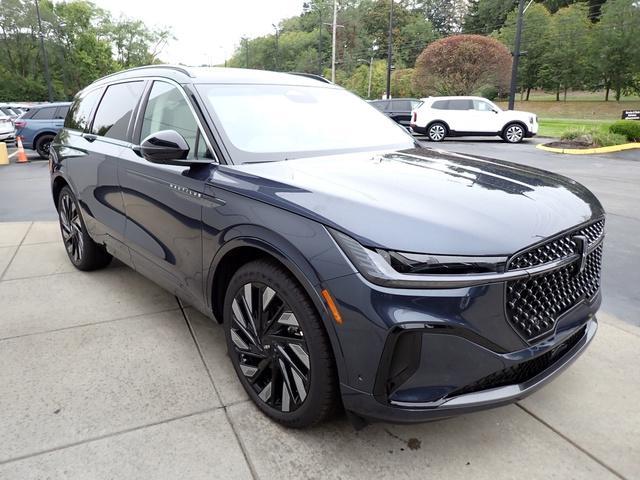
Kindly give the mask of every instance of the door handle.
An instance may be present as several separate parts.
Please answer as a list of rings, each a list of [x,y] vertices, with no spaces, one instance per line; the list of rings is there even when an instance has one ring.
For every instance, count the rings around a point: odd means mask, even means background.
[[[87,141],[92,142],[96,140],[97,139],[97,135],[93,134],[90,134],[86,133],[82,135]]]

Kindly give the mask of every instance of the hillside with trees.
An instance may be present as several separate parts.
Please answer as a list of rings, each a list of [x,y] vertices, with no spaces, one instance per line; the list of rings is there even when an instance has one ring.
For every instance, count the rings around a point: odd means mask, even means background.
[[[524,15],[518,87],[527,99],[532,89],[543,89],[553,92],[558,100],[562,100],[570,90],[605,90],[606,100],[612,91],[616,100],[623,95],[640,95],[640,2],[636,0],[589,0],[585,2],[566,0],[547,0],[530,4]],[[426,0],[397,0],[394,7],[392,96],[421,96],[444,92],[434,86],[446,83],[452,79],[431,77],[428,82],[415,63],[431,66],[448,61],[462,68],[467,60],[452,56],[447,49],[428,49],[433,42],[463,33],[478,35],[499,40],[510,53],[514,46],[517,0]],[[330,77],[332,0],[309,0],[300,15],[282,21],[276,34],[243,40],[226,64],[237,67],[315,73]],[[364,97],[378,98],[384,94],[390,0],[340,0],[339,5],[337,39],[337,82]],[[485,92],[504,93],[504,77],[497,73],[495,84],[483,86]],[[479,93],[478,86],[469,82],[468,86],[454,91],[468,94]]]

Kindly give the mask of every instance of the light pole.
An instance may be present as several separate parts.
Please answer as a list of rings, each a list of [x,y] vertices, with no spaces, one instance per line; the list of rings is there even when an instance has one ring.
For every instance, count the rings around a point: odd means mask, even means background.
[[[278,27],[274,24],[272,24],[272,25],[275,30],[275,44],[276,48],[275,63],[276,71],[279,71],[279,31]]]
[[[35,4],[38,23],[39,29],[39,34],[40,42],[43,58],[45,78],[47,85],[49,102],[53,102],[53,93],[50,74],[49,69],[48,58],[44,43],[44,34],[42,29],[42,25],[39,7],[38,0],[35,0]]]
[[[389,23],[388,40],[387,63],[386,93],[386,97],[388,100],[391,96],[390,94],[391,86],[391,80],[392,58],[392,44],[393,38],[392,34],[393,30],[393,10],[394,0],[390,0],[390,8]]]
[[[331,75],[331,79],[332,83],[335,83],[335,70],[336,48],[336,41],[337,19],[337,0],[334,0],[333,16],[332,33],[332,54]]]
[[[515,106],[515,96],[517,85],[517,78],[519,59],[521,54],[520,50],[523,19],[524,11],[524,0],[519,0],[518,7],[518,13],[513,56],[512,66],[510,87],[508,107],[509,110],[513,110]]]
[[[245,68],[249,68],[249,48],[248,39],[247,37],[243,37],[242,36],[241,41],[243,41],[245,45]]]

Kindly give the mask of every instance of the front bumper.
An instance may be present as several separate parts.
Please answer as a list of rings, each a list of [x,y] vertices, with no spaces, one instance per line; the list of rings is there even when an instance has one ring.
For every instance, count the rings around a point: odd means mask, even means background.
[[[382,402],[373,395],[367,394],[346,386],[342,385],[343,402],[346,409],[369,420],[385,421],[395,423],[415,423],[453,416],[501,406],[516,402],[528,396],[553,379],[573,362],[586,348],[593,338],[597,329],[597,321],[594,317],[588,321],[586,325],[574,334],[578,337],[568,350],[562,352],[554,363],[537,375],[524,382],[490,389],[467,393],[431,402],[390,402],[386,404]]]
[[[591,301],[578,304],[557,320],[554,332],[541,341],[529,343],[520,338],[504,317],[504,283],[449,289],[415,290],[392,289],[372,285],[357,274],[328,281],[326,286],[335,296],[345,322],[338,328],[346,375],[341,375],[341,391],[345,408],[361,418],[399,423],[421,422],[503,405],[514,402],[530,394],[552,379],[581,354],[592,339],[597,328],[596,312],[602,299],[599,292]]]

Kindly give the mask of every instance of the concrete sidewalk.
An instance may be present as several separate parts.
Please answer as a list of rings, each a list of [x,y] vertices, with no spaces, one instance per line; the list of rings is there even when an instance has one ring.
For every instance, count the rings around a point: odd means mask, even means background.
[[[0,479],[63,478],[158,478],[459,478],[638,478],[640,467],[640,329],[602,313],[599,332],[590,348],[575,364],[551,384],[520,404],[433,423],[410,426],[376,424],[356,433],[344,418],[308,431],[285,430],[268,420],[249,403],[227,358],[223,330],[187,307],[183,310],[172,296],[118,262],[103,271],[90,273],[76,272],[67,260],[56,223],[0,223]]]

